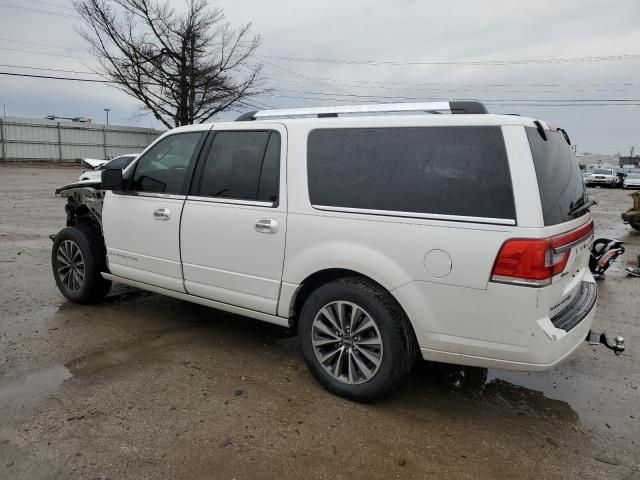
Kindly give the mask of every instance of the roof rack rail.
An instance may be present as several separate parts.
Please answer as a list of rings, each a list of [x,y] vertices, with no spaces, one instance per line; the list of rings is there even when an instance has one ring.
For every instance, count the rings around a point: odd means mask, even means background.
[[[363,114],[386,113],[408,113],[415,112],[435,114],[445,113],[456,114],[485,114],[489,112],[481,102],[475,101],[451,101],[449,102],[409,103],[397,103],[320,107],[266,110],[246,113],[237,118],[236,121],[242,121],[282,117],[315,116],[319,118],[332,117],[337,117],[342,114]]]

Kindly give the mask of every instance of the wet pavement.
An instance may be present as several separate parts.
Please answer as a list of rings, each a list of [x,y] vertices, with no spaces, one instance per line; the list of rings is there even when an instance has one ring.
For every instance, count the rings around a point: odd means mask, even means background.
[[[64,224],[64,200],[55,197],[52,190],[79,177],[78,169],[0,165],[0,475],[0,479],[99,478],[332,478],[603,478],[640,480],[640,278],[628,277],[614,266],[600,283],[596,328],[625,335],[628,351],[618,357],[603,347],[581,346],[569,360],[552,371],[533,374],[469,368],[419,362],[405,386],[385,401],[362,406],[330,395],[316,384],[302,363],[296,338],[285,329],[165,297],[123,287],[114,288],[105,303],[95,306],[79,306],[66,301],[57,291],[49,269],[50,235]],[[600,203],[593,210],[598,235],[623,240],[627,249],[621,264],[631,264],[640,250],[640,235],[621,223],[619,214],[632,203],[624,190],[591,189],[589,194]]]

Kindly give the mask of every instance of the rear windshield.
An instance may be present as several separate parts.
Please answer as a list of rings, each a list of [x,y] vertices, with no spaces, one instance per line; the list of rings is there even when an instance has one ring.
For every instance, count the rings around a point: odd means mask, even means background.
[[[509,167],[502,133],[499,127],[480,126],[476,127],[334,128],[313,130],[308,136],[308,176],[310,200],[313,205],[385,211],[462,216],[515,220],[515,212]]]
[[[547,141],[543,139],[535,128],[526,127],[527,134],[535,166],[542,206],[544,223],[547,226],[563,223],[576,217],[570,213],[586,201],[584,185],[577,160],[574,157],[562,133],[546,131]],[[587,214],[586,210],[582,210],[581,214]]]
[[[604,169],[596,169],[594,172],[594,174],[610,175],[614,174],[612,170]]]

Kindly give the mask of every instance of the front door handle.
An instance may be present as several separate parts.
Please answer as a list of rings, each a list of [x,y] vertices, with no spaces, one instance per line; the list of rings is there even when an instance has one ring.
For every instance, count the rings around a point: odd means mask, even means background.
[[[278,230],[278,223],[276,220],[268,219],[260,219],[255,221],[255,231],[262,233],[268,233],[275,234]]]
[[[159,208],[161,209],[156,209],[153,213],[153,215],[154,219],[162,221],[168,221],[170,218],[170,210],[166,208]]]

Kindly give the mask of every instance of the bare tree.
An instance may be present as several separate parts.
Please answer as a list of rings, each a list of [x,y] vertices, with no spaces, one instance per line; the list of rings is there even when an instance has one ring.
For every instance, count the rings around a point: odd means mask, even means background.
[[[226,20],[222,8],[209,8],[207,0],[186,0],[186,10],[178,12],[165,0],[73,0],[74,6],[86,24],[80,32],[90,46],[90,51],[100,64],[96,71],[115,83],[117,88],[141,101],[146,109],[168,127],[204,122],[215,114],[227,110],[235,104],[260,93],[262,84],[261,71],[262,65],[251,59],[260,44],[260,36],[251,34],[251,23],[234,30]]]

